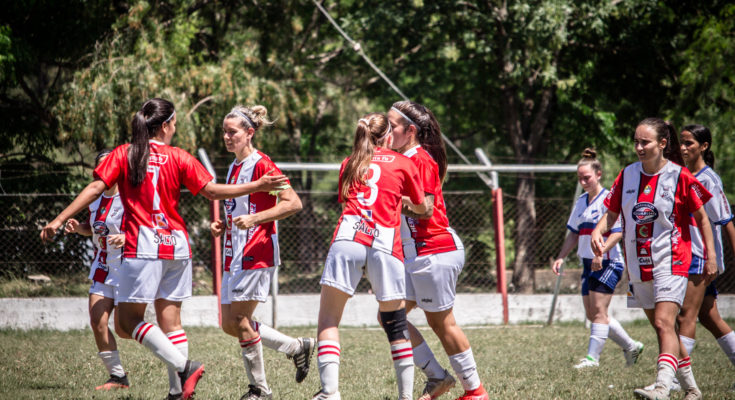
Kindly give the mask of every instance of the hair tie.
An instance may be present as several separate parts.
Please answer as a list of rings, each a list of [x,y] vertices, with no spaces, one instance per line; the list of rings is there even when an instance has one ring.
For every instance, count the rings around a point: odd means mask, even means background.
[[[255,125],[251,119],[247,115],[240,111],[236,109],[233,109],[232,112],[245,119],[248,124],[254,129],[256,128]]]

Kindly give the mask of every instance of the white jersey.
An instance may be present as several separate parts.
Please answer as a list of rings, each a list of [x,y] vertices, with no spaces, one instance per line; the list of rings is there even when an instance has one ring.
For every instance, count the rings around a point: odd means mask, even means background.
[[[594,259],[594,254],[591,247],[591,233],[603,215],[608,211],[604,204],[604,200],[609,190],[603,188],[593,200],[589,202],[589,197],[588,193],[582,194],[578,199],[569,217],[567,224],[567,228],[572,232],[578,235],[578,243],[577,254],[580,259]],[[622,263],[623,259],[620,246],[616,244],[612,249],[603,255],[603,259],[615,262]],[[612,233],[621,232],[622,229],[619,217],[612,229],[603,236],[607,237]]]
[[[118,271],[121,263],[122,253],[122,248],[117,248],[107,244],[107,239],[109,235],[120,234],[122,221],[124,210],[119,194],[109,197],[103,194],[89,206],[89,222],[92,233],[92,238],[95,249],[95,258],[91,265],[90,270],[89,279],[111,286],[117,286],[119,280]]]
[[[722,274],[725,268],[724,263],[723,251],[721,231],[723,226],[727,224],[733,217],[728,201],[725,195],[723,186],[720,176],[713,170],[707,166],[694,175],[713,196],[704,206],[712,226],[719,273]],[[694,219],[692,217],[690,228],[692,240],[692,254],[704,259],[705,253],[703,239]]]

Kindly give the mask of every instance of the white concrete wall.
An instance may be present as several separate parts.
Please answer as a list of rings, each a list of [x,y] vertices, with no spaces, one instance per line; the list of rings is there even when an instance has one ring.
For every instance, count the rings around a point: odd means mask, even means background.
[[[0,298],[0,328],[21,329],[56,329],[60,330],[85,329],[88,325],[87,298]],[[499,294],[458,294],[454,312],[460,325],[483,325],[502,324],[502,300]],[[278,297],[277,318],[278,326],[316,326],[319,306],[319,295],[282,295]],[[552,295],[509,295],[509,323],[514,324],[532,322],[545,322],[548,317]],[[182,319],[185,326],[218,326],[217,299],[213,296],[198,296],[185,301],[182,310]],[[377,303],[372,295],[360,294],[349,300],[343,316],[342,326],[376,326]],[[558,300],[554,321],[584,321],[584,313],[580,295],[561,295]],[[646,318],[641,309],[626,309],[626,297],[615,295],[610,310],[611,315],[623,322]],[[726,318],[735,318],[735,295],[721,295],[718,300],[720,313]],[[272,326],[272,301],[270,300],[256,308],[255,318]],[[426,325],[423,313],[415,311],[409,314],[409,319],[417,325]],[[150,306],[145,319],[155,322],[155,315]]]

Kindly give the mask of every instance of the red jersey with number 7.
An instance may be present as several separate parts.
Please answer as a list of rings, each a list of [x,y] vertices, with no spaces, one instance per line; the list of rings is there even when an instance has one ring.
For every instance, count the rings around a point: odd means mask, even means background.
[[[125,233],[126,242],[123,251],[123,258],[162,259],[191,259],[191,252],[186,226],[178,211],[181,188],[186,187],[194,196],[213,178],[192,155],[181,149],[167,145],[158,141],[152,140],[148,142],[150,152],[146,176],[141,185],[133,186],[129,181],[128,155],[129,143],[119,146],[94,170],[94,176],[102,181],[109,187],[117,183],[121,199],[125,209],[125,216],[122,229]]]
[[[345,205],[333,237],[333,241],[350,240],[392,255],[403,261],[400,229],[402,202],[402,196],[408,196],[413,204],[421,204],[424,199],[424,190],[417,168],[410,159],[396,152],[376,147],[363,183],[350,186],[346,200],[339,196],[339,202]],[[339,186],[341,188],[344,169],[349,158],[343,161],[340,169]]]

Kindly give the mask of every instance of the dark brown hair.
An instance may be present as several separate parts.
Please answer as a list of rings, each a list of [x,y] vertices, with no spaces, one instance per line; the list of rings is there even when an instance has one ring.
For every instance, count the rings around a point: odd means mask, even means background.
[[[583,151],[581,160],[577,164],[578,170],[582,166],[586,165],[590,165],[596,173],[602,173],[602,167],[600,161],[596,158],[597,154],[596,150],[592,148],[587,148]]]
[[[659,143],[666,138],[666,145],[663,151],[663,157],[681,166],[685,166],[679,143],[677,131],[671,123],[658,118],[651,117],[643,120],[637,125],[639,126],[644,125],[652,128],[657,133],[657,139]]]
[[[134,186],[139,186],[143,181],[146,176],[150,150],[149,149],[149,139],[154,136],[159,128],[166,122],[170,121],[173,116],[175,111],[173,103],[163,99],[157,98],[153,98],[146,101],[135,115],[132,122],[132,140],[128,152],[129,181]]]
[[[691,133],[695,140],[701,144],[708,143],[708,147],[701,153],[703,158],[705,162],[710,168],[714,168],[715,158],[713,152],[711,151],[712,143],[712,136],[710,130],[706,127],[702,125],[696,124],[691,124],[683,127],[682,132],[687,131]]]
[[[397,109],[412,121],[409,121],[404,118],[404,128],[413,125],[417,127],[417,139],[419,143],[432,157],[438,163],[440,180],[443,181],[446,175],[448,161],[440,127],[438,122],[431,110],[421,104],[406,100],[394,103],[392,107]]]

